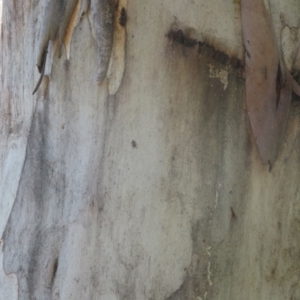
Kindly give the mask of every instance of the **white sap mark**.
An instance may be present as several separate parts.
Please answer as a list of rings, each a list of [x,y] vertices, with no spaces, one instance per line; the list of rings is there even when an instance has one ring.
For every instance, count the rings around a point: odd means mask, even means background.
[[[204,294],[204,298],[202,298],[199,296],[195,299],[197,300],[205,300],[208,294],[208,292],[205,292]]]
[[[214,209],[218,208],[217,207],[218,202],[219,198],[219,192],[218,192],[222,185],[222,183],[221,185],[218,181],[218,186],[216,191],[215,204]]]
[[[220,192],[216,191],[215,201],[215,205],[214,208],[216,209],[218,203],[219,197],[219,193]]]
[[[207,273],[207,278],[210,286],[214,285],[213,284],[212,279],[211,281],[211,276],[212,274],[210,270],[210,268],[211,264],[209,260],[208,262]],[[208,257],[211,257],[211,246],[208,246],[206,249],[206,250]],[[206,295],[204,298],[205,300]]]
[[[209,257],[211,257],[211,251],[210,253],[211,247],[212,246],[208,246],[206,249],[206,251]]]
[[[214,285],[213,284],[212,280],[211,279],[212,271],[211,273],[210,268],[211,264],[209,260],[207,270],[207,279],[210,286]]]
[[[224,87],[224,91],[225,91],[228,85],[228,70],[224,69],[214,69],[213,65],[209,64],[209,77],[212,78],[218,78],[220,80]]]

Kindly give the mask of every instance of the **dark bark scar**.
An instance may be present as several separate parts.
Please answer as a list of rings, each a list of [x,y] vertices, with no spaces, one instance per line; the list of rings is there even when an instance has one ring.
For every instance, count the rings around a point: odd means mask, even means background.
[[[233,208],[231,207],[230,206],[231,214],[231,219],[233,220],[237,220],[237,216]]]
[[[119,24],[123,27],[125,27],[127,22],[127,16],[126,9],[123,7],[121,10],[121,12],[119,20]]]

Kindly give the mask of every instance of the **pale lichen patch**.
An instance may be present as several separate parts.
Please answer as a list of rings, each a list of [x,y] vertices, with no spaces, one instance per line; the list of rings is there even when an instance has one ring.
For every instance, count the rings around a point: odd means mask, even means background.
[[[212,78],[218,78],[220,80],[223,85],[223,87],[224,91],[225,91],[228,85],[228,70],[226,69],[215,69],[213,65],[209,64],[209,77]]]

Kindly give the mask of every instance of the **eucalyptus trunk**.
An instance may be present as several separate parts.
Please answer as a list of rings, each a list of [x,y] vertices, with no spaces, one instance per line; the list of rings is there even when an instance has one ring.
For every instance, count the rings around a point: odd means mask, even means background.
[[[147,299],[243,300],[248,299],[300,299],[300,137],[300,116],[299,97],[293,94],[291,106],[282,144],[276,162],[271,166],[262,162],[247,113],[241,10],[240,1],[208,0],[181,0],[121,1],[114,8],[114,23],[108,18],[105,27],[114,24],[113,46],[107,43],[113,32],[105,32],[108,38],[101,42],[102,34],[95,19],[99,11],[90,9],[98,1],[79,1],[73,14],[64,42],[49,39],[48,56],[41,84],[36,93],[32,94],[40,75],[36,66],[45,16],[43,0],[4,0],[2,4],[0,114],[0,266],[0,299],[98,299],[102,300]],[[299,0],[274,0],[266,7],[271,16],[277,44],[281,46],[282,15],[294,34],[283,47],[283,52],[298,47],[300,6]],[[105,79],[103,75],[103,42],[112,53]],[[294,63],[294,72],[300,65],[299,60]]]

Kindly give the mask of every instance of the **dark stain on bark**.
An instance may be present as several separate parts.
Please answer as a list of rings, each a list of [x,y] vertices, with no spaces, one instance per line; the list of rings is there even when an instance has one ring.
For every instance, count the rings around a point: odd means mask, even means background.
[[[52,288],[55,279],[58,267],[58,258],[59,257],[55,258],[53,265],[52,275],[51,280],[51,286]]]
[[[234,207],[230,207],[231,213],[231,218],[232,220],[236,220],[237,218],[237,216],[233,208]]]
[[[192,48],[196,46],[197,44],[197,40],[190,38],[185,34],[184,34],[182,30],[178,30],[176,31],[170,30],[167,34],[168,39],[172,40],[174,42],[182,45],[185,47]]]
[[[137,148],[137,144],[136,141],[132,140],[132,144],[131,142],[133,148]]]
[[[230,56],[223,51],[218,49],[207,41],[199,41],[190,37],[180,29],[178,30],[173,30],[171,29],[166,35],[169,40],[176,44],[179,44],[186,48],[197,48],[199,54],[206,57],[211,58],[215,61],[224,65],[228,64],[232,66],[232,68],[237,69],[244,69],[244,63],[240,59],[235,56]]]

